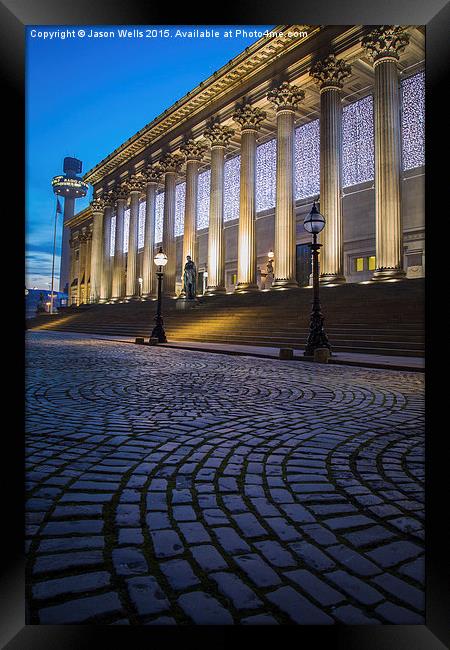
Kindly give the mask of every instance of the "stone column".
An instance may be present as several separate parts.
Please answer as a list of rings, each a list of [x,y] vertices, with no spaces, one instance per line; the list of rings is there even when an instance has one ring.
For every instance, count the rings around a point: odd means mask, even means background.
[[[404,277],[403,260],[403,232],[401,208],[401,134],[400,111],[400,90],[397,63],[401,54],[409,42],[409,36],[400,26],[379,26],[361,41],[374,65],[375,81],[374,102],[375,162],[376,230],[376,268],[372,280],[384,280]]]
[[[116,193],[116,218],[115,241],[115,246],[113,268],[112,295],[112,299],[117,301],[123,298],[125,290],[124,273],[124,254],[123,250],[124,242],[124,215],[125,207],[128,195],[128,190],[126,185],[122,184],[118,189]]]
[[[163,286],[165,295],[173,297],[177,294],[175,293],[176,273],[176,247],[174,231],[175,223],[175,197],[176,175],[180,171],[183,160],[182,157],[176,154],[166,154],[160,163],[161,168],[164,174],[165,180],[164,212],[163,219],[163,249],[168,257],[168,261],[165,268]]]
[[[85,274],[85,290],[84,301],[87,305],[90,301],[90,288],[91,266],[92,237],[93,235],[93,224],[91,223],[87,231],[87,244],[86,251]]]
[[[94,198],[90,205],[93,218],[93,230],[92,239],[91,262],[90,285],[90,295],[89,300],[92,304],[98,302],[100,298],[102,261],[103,226],[104,214],[104,204],[102,198]]]
[[[185,203],[184,224],[183,245],[182,268],[183,269],[188,255],[196,263],[195,255],[196,233],[197,202],[198,186],[198,169],[206,148],[206,144],[201,141],[188,140],[180,147],[185,157],[186,163],[186,186]],[[181,297],[185,294],[182,289]]]
[[[126,285],[126,296],[128,300],[135,299],[139,296],[137,277],[138,243],[139,209],[139,198],[144,189],[144,178],[140,175],[132,175],[128,183],[128,187],[130,195],[130,211],[129,228],[128,249],[127,262]]]
[[[111,233],[111,221],[113,214],[113,206],[116,198],[113,192],[108,192],[103,199],[105,208],[104,215],[102,251],[102,272],[100,298],[100,302],[105,303],[111,298],[111,274],[112,268],[110,251]]]
[[[224,197],[224,156],[226,147],[234,133],[233,128],[214,122],[205,131],[205,136],[211,141],[211,177],[208,240],[208,282],[206,294],[225,293],[225,267],[223,221]]]
[[[351,74],[351,67],[342,60],[336,59],[335,55],[331,54],[323,59],[316,62],[309,73],[316,81],[320,88],[320,210],[326,220],[326,225],[321,235],[323,247],[321,253],[321,270],[320,281],[325,284],[345,283],[343,244],[342,193],[342,120],[341,90],[345,79]]]
[[[154,292],[154,286],[155,274],[153,258],[154,258],[155,236],[156,191],[161,178],[161,170],[156,166],[148,165],[145,171],[146,187],[146,212],[144,236],[143,266],[142,273],[143,282],[142,289],[142,297],[147,298],[152,296]]]
[[[277,150],[276,183],[275,234],[275,277],[271,288],[291,288],[299,286],[296,279],[296,224],[294,186],[294,122],[296,105],[304,98],[304,91],[295,86],[283,81],[279,86],[268,93],[267,98],[276,105],[277,117]]]
[[[72,286],[76,278],[77,270],[77,266],[75,258],[76,252],[78,245],[78,233],[71,235],[69,242],[70,250],[70,273],[69,277],[68,298],[68,305],[72,305]]]
[[[82,295],[81,287],[83,283],[86,291],[88,278],[86,276],[86,259],[87,247],[88,235],[87,228],[83,227],[79,235],[80,247],[79,251],[78,270],[77,302],[77,306],[85,302],[85,296]]]
[[[257,290],[256,275],[256,252],[255,219],[256,214],[255,201],[256,169],[256,136],[258,128],[267,115],[259,108],[253,107],[249,104],[244,104],[238,108],[232,118],[241,126],[241,155],[240,178],[240,207],[238,237],[238,265],[237,284],[236,292]]]

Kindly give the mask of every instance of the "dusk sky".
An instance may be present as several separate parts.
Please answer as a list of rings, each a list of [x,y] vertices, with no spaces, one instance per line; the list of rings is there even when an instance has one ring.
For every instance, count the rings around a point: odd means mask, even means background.
[[[83,160],[83,174],[216,70],[257,40],[257,35],[235,36],[235,29],[263,32],[268,26],[233,26],[233,38],[225,38],[224,34],[231,26],[214,27],[221,37],[208,39],[176,37],[174,31],[193,29],[195,27],[169,26],[171,37],[119,38],[118,27],[82,26],[86,36],[82,38],[76,34],[80,27],[52,26],[27,28],[26,51],[26,287],[48,289],[51,275],[55,199],[51,185],[52,176],[62,173],[63,157],[73,156]],[[62,229],[62,218],[58,216],[57,255],[55,266],[55,286],[58,286]],[[88,38],[91,29],[99,31],[113,30],[117,36],[106,38]],[[76,203],[76,212],[87,206],[90,195]],[[32,35],[44,31],[55,33],[53,38]],[[60,38],[67,31],[75,29],[76,37]],[[145,33],[145,26],[135,26]],[[195,26],[199,30],[212,27]],[[153,29],[162,30],[165,26],[157,26]]]

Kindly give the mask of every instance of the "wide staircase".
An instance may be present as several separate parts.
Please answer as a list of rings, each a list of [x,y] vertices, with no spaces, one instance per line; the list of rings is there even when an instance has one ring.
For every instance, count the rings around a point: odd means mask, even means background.
[[[312,292],[308,287],[289,290],[202,297],[193,309],[178,310],[174,299],[165,299],[163,305],[164,326],[169,341],[191,341],[303,349],[308,334]],[[424,279],[382,283],[354,284],[321,288],[322,311],[325,316],[325,326],[333,352],[354,352],[370,354],[413,356],[424,356]],[[148,337],[153,327],[156,305],[154,301],[70,307],[53,316],[45,315],[27,321],[27,329],[52,330],[132,337],[141,336]]]

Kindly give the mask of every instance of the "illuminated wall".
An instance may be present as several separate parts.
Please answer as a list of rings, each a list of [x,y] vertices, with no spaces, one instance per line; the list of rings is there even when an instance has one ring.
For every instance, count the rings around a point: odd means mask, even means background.
[[[111,222],[110,243],[110,256],[114,256],[115,242],[116,221],[116,217],[114,214],[111,218]]]
[[[235,156],[225,162],[224,167],[224,222],[239,218],[239,204],[240,182],[240,156]]]
[[[162,243],[163,227],[163,222],[164,200],[165,192],[160,192],[156,194],[155,209],[155,243]]]
[[[342,184],[344,188],[374,179],[374,144],[373,121],[373,96],[369,96],[343,107],[342,130]]]
[[[343,188],[374,180],[374,154],[373,97],[370,95],[343,107],[342,160]],[[424,72],[402,80],[402,137],[403,169],[407,170],[424,165]],[[320,191],[320,121],[316,119],[295,129],[294,167],[295,199],[300,200],[318,195]],[[258,146],[256,150],[256,212],[275,208],[276,194],[276,138]],[[224,168],[224,222],[239,218],[240,155],[226,161]],[[197,230],[207,228],[209,223],[210,180],[211,174],[209,169],[199,174],[197,208]],[[186,183],[176,185],[175,237],[183,234]],[[162,237],[164,192],[160,192],[156,198],[155,241],[161,243]],[[139,216],[139,248],[143,247],[145,216],[145,201],[140,203]],[[124,253],[128,248],[128,228],[129,210],[125,210]],[[113,252],[113,222],[111,228],[111,249]]]
[[[124,227],[123,248],[123,252],[126,253],[128,252],[129,226],[130,216],[130,209],[126,208],[124,212]]]
[[[258,212],[273,208],[276,201],[276,165],[277,147],[275,138],[257,147],[256,152],[256,211]]]
[[[184,182],[176,185],[175,198],[175,223],[174,232],[175,236],[183,235],[184,221],[185,201],[186,187],[186,183]]]
[[[141,201],[139,204],[139,208],[138,237],[138,249],[142,249],[144,246],[144,239],[145,219],[146,201]]]
[[[419,167],[425,165],[425,74],[422,72],[403,80],[401,85],[402,93],[402,114],[401,118],[402,136],[402,153],[403,169],[407,170]]]
[[[211,170],[209,169],[199,174],[198,181],[197,210],[197,222],[196,226],[198,230],[208,227],[209,223],[210,192],[211,174]]]
[[[295,199],[298,200],[313,196],[318,194],[320,190],[320,138],[319,121],[318,119],[299,127],[295,131],[294,164]]]

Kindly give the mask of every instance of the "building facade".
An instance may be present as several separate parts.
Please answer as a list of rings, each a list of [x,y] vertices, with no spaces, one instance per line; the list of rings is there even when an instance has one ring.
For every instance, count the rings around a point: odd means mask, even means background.
[[[154,296],[155,288],[154,253],[161,245],[168,257],[164,278],[164,293],[173,296],[180,294],[182,272],[187,254],[193,258],[199,272],[198,289],[207,293],[268,289],[267,263],[269,251],[273,251],[273,290],[309,284],[310,260],[308,245],[310,237],[303,227],[303,218],[317,198],[327,223],[321,237],[321,282],[331,285],[347,282],[381,281],[420,277],[425,273],[424,208],[424,28],[420,26],[316,26],[292,25],[276,27],[274,36],[262,38],[200,84],[84,175],[84,181],[93,185],[92,204],[65,224],[70,230],[70,303],[121,301]]]

